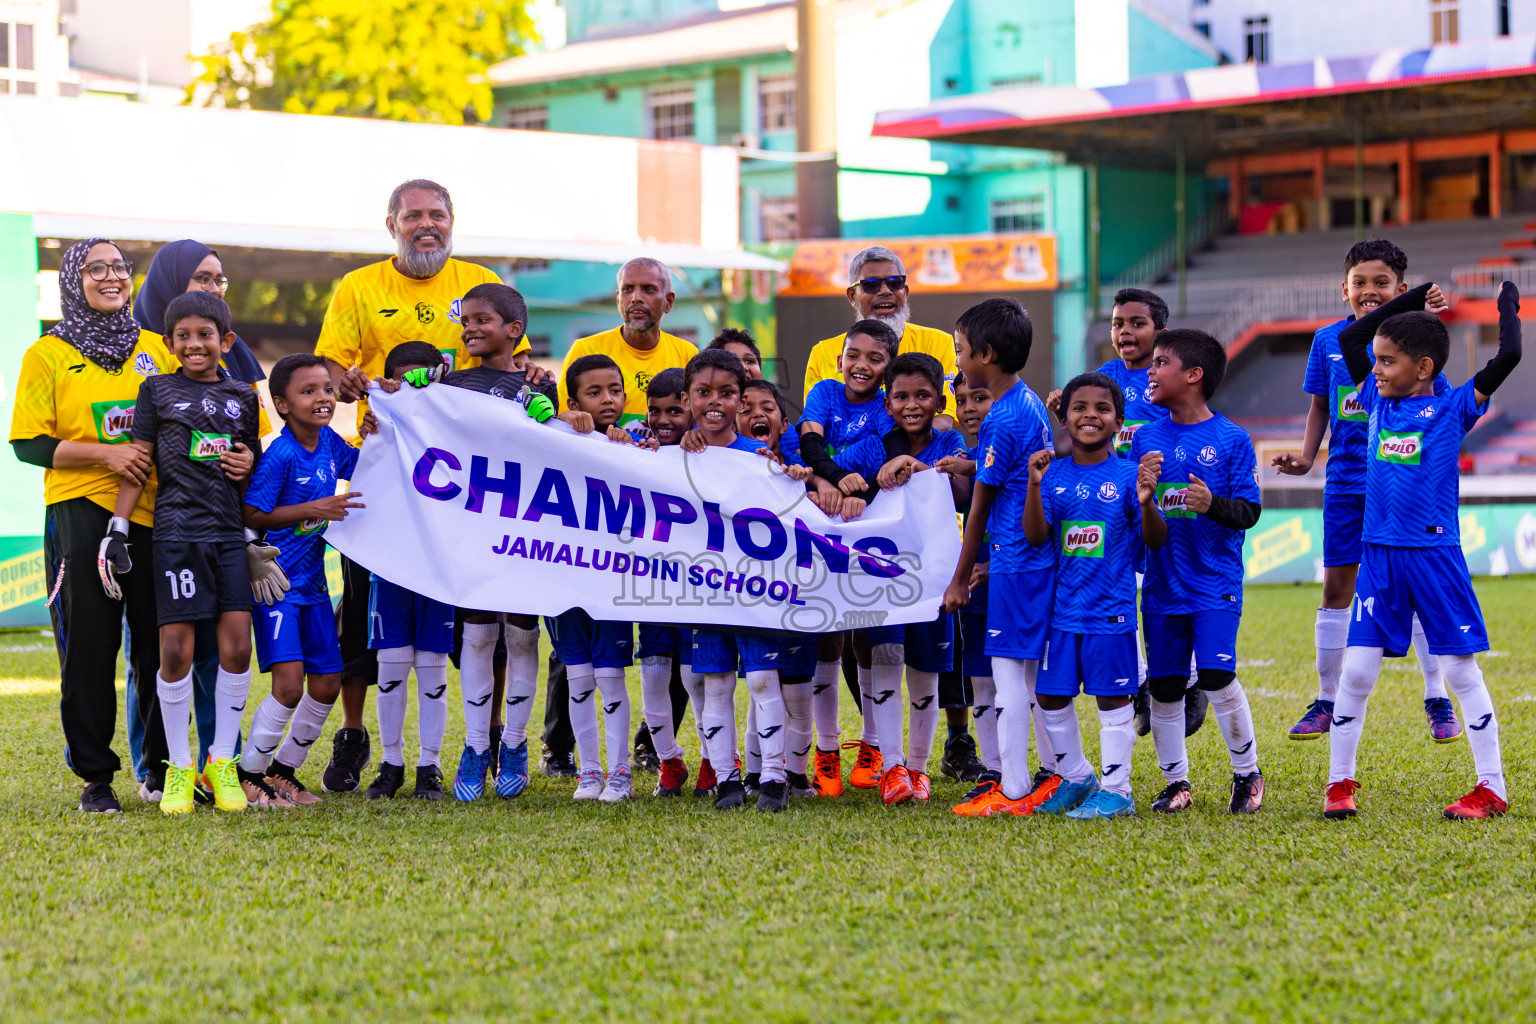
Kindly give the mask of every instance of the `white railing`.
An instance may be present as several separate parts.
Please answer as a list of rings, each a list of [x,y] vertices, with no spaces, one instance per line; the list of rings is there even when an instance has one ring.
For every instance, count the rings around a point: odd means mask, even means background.
[[[1250,289],[1236,298],[1221,312],[1211,320],[1206,330],[1224,344],[1229,345],[1256,323],[1289,320],[1318,319],[1348,315],[1342,300],[1339,279],[1309,277],[1271,283]]]
[[[1453,292],[1463,297],[1487,299],[1495,298],[1503,281],[1508,280],[1513,282],[1523,295],[1536,293],[1536,263],[1511,263],[1490,266],[1469,265],[1453,268],[1451,275]]]

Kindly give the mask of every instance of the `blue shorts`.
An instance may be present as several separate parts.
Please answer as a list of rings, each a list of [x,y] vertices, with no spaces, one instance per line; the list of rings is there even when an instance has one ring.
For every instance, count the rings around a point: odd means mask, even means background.
[[[939,673],[952,671],[954,667],[954,616],[941,613],[936,619],[928,622],[876,627],[868,629],[868,639],[871,647],[881,644],[899,643],[904,645],[904,662],[906,666],[921,672]]]
[[[973,677],[980,676],[985,677],[993,675],[990,659],[986,652],[987,601],[987,589],[984,585],[973,592],[970,602],[962,608],[958,614],[961,644],[961,670],[964,675]]]
[[[1236,644],[1241,615],[1237,607],[1181,614],[1142,613],[1148,678],[1172,676],[1187,678],[1193,651],[1196,668],[1237,672]]]
[[[259,672],[270,672],[271,666],[280,663],[302,661],[306,673],[317,674],[341,673],[344,665],[336,626],[334,610],[329,600],[311,604],[298,604],[289,598],[274,605],[254,604],[252,611]]]
[[[781,669],[782,637],[746,633],[728,633],[710,630],[693,630],[691,642],[692,650],[690,665],[695,673],[706,674],[735,673],[739,666],[744,671],[756,671],[777,670]]]
[[[781,681],[793,683],[811,681],[816,669],[819,636],[815,634],[793,634],[782,639],[781,646],[780,673]]]
[[[1054,568],[1017,573],[1001,574],[993,573],[989,576],[985,652],[990,657],[1031,660],[1043,659],[1049,632],[1050,615],[1054,592],[1055,572]]]
[[[686,639],[687,629],[673,625],[638,623],[638,645],[637,658],[663,657],[672,659],[688,665],[691,655],[691,646]]]
[[[1347,640],[1349,646],[1383,648],[1388,657],[1403,657],[1411,645],[1413,615],[1417,613],[1432,655],[1467,655],[1487,651],[1490,645],[1479,605],[1461,547],[1401,548],[1365,543]]]
[[[1138,690],[1138,662],[1135,633],[1099,634],[1068,633],[1054,628],[1050,630],[1047,648],[1037,679],[1036,693],[1074,698],[1079,691],[1095,697],[1133,696]]]
[[[413,647],[416,651],[450,654],[454,651],[454,625],[455,611],[453,607],[415,593],[375,576],[371,576],[369,606],[370,630],[368,648],[375,651],[403,647]]]
[[[1332,494],[1325,488],[1323,506],[1323,563],[1325,567],[1357,564],[1361,561],[1365,498],[1364,494]]]
[[[591,665],[595,668],[627,668],[632,664],[633,626],[630,622],[595,621],[582,609],[574,608],[553,617],[546,617],[545,621],[555,655],[566,665]]]

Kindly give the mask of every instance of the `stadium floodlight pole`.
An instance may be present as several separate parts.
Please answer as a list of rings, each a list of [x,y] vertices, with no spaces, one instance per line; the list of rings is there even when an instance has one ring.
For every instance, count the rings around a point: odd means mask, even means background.
[[[1354,206],[1355,240],[1358,244],[1364,237],[1364,170],[1363,147],[1363,123],[1357,116],[1354,121]]]
[[[1187,229],[1186,158],[1186,147],[1183,133],[1175,133],[1175,183],[1176,187],[1174,208],[1176,224],[1175,239],[1177,286],[1177,315],[1183,317],[1186,311],[1186,280],[1188,248]]]
[[[835,49],[836,37],[836,0],[797,0],[796,98],[797,116],[797,149],[804,154],[827,154],[824,159],[806,159],[794,163],[797,192],[797,234],[802,239],[839,237],[841,233],[837,196],[836,75]]]
[[[1100,216],[1098,162],[1094,155],[1089,160],[1086,167],[1089,210],[1089,222],[1087,283],[1090,309],[1090,320],[1096,320],[1100,310]]]

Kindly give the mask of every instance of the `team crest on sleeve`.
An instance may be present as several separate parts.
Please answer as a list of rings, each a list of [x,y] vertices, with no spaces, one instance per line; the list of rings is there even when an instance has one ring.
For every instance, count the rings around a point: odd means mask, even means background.
[[[229,418],[236,419],[240,417],[242,410],[241,406],[238,400],[231,398],[226,401],[224,408],[225,413]]]
[[[159,374],[159,368],[150,354],[146,352],[140,352],[134,358],[134,369],[139,375],[147,377]]]
[[[989,445],[984,458],[983,465],[984,468],[989,468],[995,463],[995,454],[993,446]]]

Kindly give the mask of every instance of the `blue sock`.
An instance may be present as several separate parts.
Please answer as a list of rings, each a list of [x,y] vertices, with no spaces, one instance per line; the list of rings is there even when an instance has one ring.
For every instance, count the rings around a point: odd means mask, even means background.
[[[952,740],[959,736],[964,736],[968,734],[968,729],[966,724],[958,724],[950,723],[948,726],[948,738]]]

